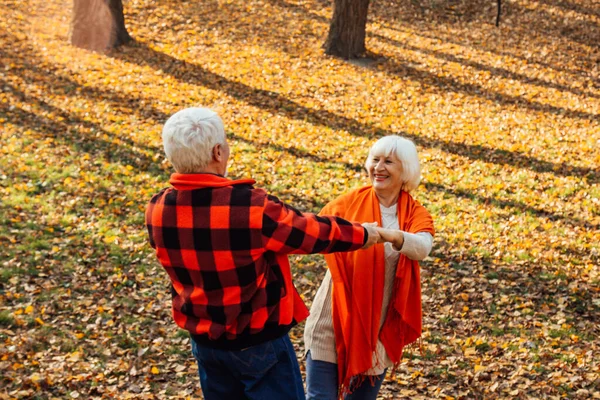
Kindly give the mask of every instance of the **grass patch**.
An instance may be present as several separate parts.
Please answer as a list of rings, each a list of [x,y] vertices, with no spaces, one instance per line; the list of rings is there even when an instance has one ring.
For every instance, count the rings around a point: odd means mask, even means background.
[[[11,312],[10,312],[6,310],[2,310],[4,311],[0,311],[0,327],[9,328],[13,328],[17,326],[15,322],[15,319]]]

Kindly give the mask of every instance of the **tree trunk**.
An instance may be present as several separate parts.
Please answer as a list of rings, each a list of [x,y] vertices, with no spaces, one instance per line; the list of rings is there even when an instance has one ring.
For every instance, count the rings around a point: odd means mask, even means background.
[[[497,11],[496,26],[498,27],[500,22],[501,12],[501,0],[497,0]]]
[[[124,18],[122,0],[74,0],[74,4],[71,24],[70,29],[70,41],[74,46],[100,52],[117,47],[130,41],[131,38],[126,29]]]
[[[333,15],[328,36],[324,46],[326,54],[338,56],[346,59],[362,57],[366,52],[365,41],[367,17],[370,0],[334,0]]]

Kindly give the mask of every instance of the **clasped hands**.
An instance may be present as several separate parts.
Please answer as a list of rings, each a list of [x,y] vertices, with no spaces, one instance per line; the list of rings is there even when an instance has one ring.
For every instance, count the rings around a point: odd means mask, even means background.
[[[402,248],[404,241],[404,236],[402,230],[388,229],[379,227],[377,222],[366,222],[361,224],[367,231],[368,237],[363,249],[366,249],[377,243],[383,243],[388,242],[392,243],[394,249],[398,251]]]

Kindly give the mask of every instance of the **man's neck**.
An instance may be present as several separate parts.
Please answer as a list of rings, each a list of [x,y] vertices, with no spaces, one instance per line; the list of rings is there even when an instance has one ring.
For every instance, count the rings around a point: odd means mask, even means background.
[[[225,175],[227,174],[222,173],[221,169],[219,165],[209,164],[204,170],[200,171],[194,172],[194,174],[210,174],[217,175],[223,177],[227,176]]]
[[[217,173],[204,171],[199,171],[197,172],[183,173],[179,173],[177,174],[186,175],[191,175],[204,174],[213,175],[221,177],[225,177],[222,175]]]

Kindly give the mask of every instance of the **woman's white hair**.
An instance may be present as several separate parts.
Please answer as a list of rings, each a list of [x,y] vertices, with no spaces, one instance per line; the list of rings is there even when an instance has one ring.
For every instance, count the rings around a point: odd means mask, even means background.
[[[395,135],[390,135],[379,139],[371,148],[365,166],[367,170],[371,157],[388,157],[393,153],[402,165],[402,191],[410,192],[418,187],[421,177],[421,170],[416,147],[412,141],[403,137]]]
[[[226,140],[223,121],[216,112],[206,108],[187,108],[176,113],[169,118],[163,127],[162,134],[163,145],[167,157],[178,173],[198,173],[203,171],[212,159],[212,151],[215,145],[220,144],[224,145]]]

